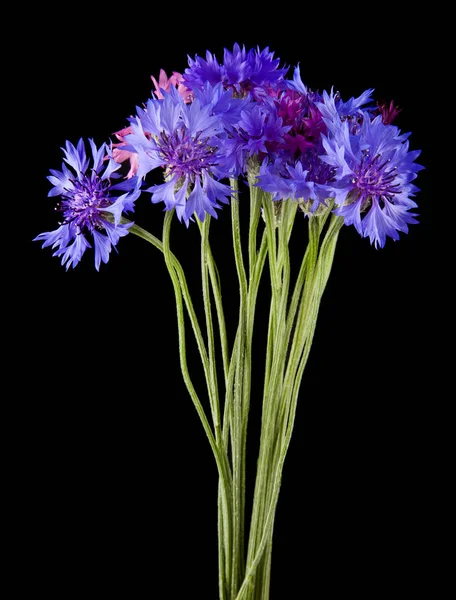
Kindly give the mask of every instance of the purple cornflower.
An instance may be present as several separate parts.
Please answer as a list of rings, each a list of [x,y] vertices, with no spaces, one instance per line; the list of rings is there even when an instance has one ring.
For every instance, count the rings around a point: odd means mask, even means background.
[[[409,211],[417,206],[412,199],[419,188],[411,183],[422,166],[414,162],[421,151],[409,151],[408,134],[401,134],[397,127],[382,123],[382,114],[372,119],[371,112],[362,111],[355,122],[340,117],[334,109],[334,104],[328,96],[320,107],[328,128],[328,135],[323,137],[324,155],[320,158],[334,169],[334,177],[328,188],[330,195],[334,196],[336,206],[335,213],[344,217],[345,225],[353,224],[362,237],[368,237],[375,246],[383,247],[388,236],[395,240],[399,239],[399,231],[408,233],[408,224],[418,223],[415,219],[416,214]]]
[[[274,200],[289,198],[299,201],[305,212],[313,212],[321,204],[327,204],[326,200],[330,197],[335,196],[340,182],[340,173],[333,162],[325,156],[324,140],[332,139],[338,124],[345,122],[353,135],[358,133],[366,114],[373,115],[373,109],[365,108],[364,113],[362,108],[371,101],[371,89],[366,91],[358,97],[344,102],[338,94],[313,92],[302,82],[299,65],[295,68],[292,80],[287,80],[285,88],[277,88],[268,92],[276,108],[277,115],[288,129],[284,136],[283,142],[274,148],[274,152],[269,154],[269,161],[263,160],[257,184],[263,189],[272,193]]]
[[[321,133],[327,130],[315,102],[321,99],[320,95],[309,91],[301,82],[297,67],[294,82],[296,89],[285,81],[279,86],[268,85],[257,98],[249,97],[249,101],[242,113],[231,141],[235,153],[242,155],[244,165],[248,163],[249,158],[255,156],[262,165],[261,177],[263,182],[268,181],[268,189],[275,197],[284,191],[282,177],[288,180],[291,173],[295,173],[300,181],[304,175],[310,176],[311,171],[302,159],[309,155],[309,150],[315,151],[321,144]],[[277,190],[273,190],[273,178],[277,178]],[[297,160],[302,162],[301,166],[295,170]],[[270,166],[271,172],[266,174]],[[263,160],[267,157],[268,161]]]
[[[284,126],[282,118],[277,113],[276,107],[269,99],[263,103],[251,103],[246,110],[242,111],[237,130],[238,142],[238,148],[246,151],[248,156],[259,155],[261,156],[272,152],[284,141],[284,136],[291,126]]]
[[[187,104],[180,98],[175,89],[171,88],[169,93],[163,90],[163,99],[150,98],[144,109],[138,109],[138,116],[131,122],[132,134],[125,136],[128,145],[126,148],[138,153],[138,168],[137,175],[141,180],[148,173],[158,167],[164,169],[165,183],[152,186],[144,190],[152,194],[152,202],[164,202],[166,210],[176,209],[177,217],[188,225],[194,212],[202,222],[207,212],[217,218],[216,208],[220,208],[219,202],[228,203],[233,190],[218,180],[230,175],[227,151],[224,147],[225,125],[230,123],[230,105],[226,101],[221,83],[210,92],[207,87],[197,94],[191,104]]]
[[[283,149],[288,151],[291,157],[297,157],[308,150],[319,146],[321,138],[321,134],[326,132],[326,127],[324,123],[320,112],[315,104],[320,98],[319,93],[309,92],[304,94],[291,90],[280,91],[275,101],[277,105],[277,113],[288,127],[289,131],[284,137]]]
[[[299,66],[295,68],[293,80],[287,81],[284,87],[274,89],[270,88],[268,98],[263,100],[263,110],[270,110],[282,124],[282,139],[273,144],[269,144],[267,159],[260,155],[261,167],[258,179],[258,186],[272,194],[274,200],[290,198],[299,201],[303,208],[309,201],[313,203],[305,208],[313,212],[321,202],[325,202],[328,195],[325,187],[333,176],[333,169],[319,159],[322,149],[322,133],[326,133],[326,126],[317,105],[321,99],[321,95],[308,89],[301,81]]]
[[[263,190],[272,193],[272,200],[277,200],[288,199],[297,200],[303,203],[312,202],[311,212],[319,205],[319,198],[316,191],[314,182],[309,180],[309,171],[304,169],[302,163],[299,161],[292,165],[278,158],[271,165],[266,158],[260,168],[259,177],[259,185]]]
[[[293,137],[297,139],[297,143],[301,148],[302,139],[304,145],[302,149],[320,144],[321,134],[326,134],[326,126],[320,110],[323,102],[326,107],[326,111],[331,110],[333,115],[337,115],[344,120],[356,121],[363,110],[375,110],[368,107],[372,99],[371,95],[374,89],[368,89],[356,98],[352,97],[346,103],[342,100],[339,94],[332,91],[330,95],[324,90],[322,94],[309,90],[301,80],[299,64],[294,71],[293,80],[286,80],[287,87],[292,91],[279,92],[278,99],[280,106],[279,114],[282,116],[286,115],[288,119],[284,118],[284,122],[293,124]],[[287,140],[290,145],[293,140]]]
[[[107,263],[112,246],[116,246],[120,238],[127,234],[129,225],[120,224],[121,213],[133,210],[134,202],[139,195],[135,177],[113,184],[120,176],[115,172],[121,166],[114,161],[107,145],[103,143],[98,150],[93,140],[89,140],[92,153],[91,159],[87,157],[84,141],[81,137],[76,147],[68,141],[63,149],[65,156],[61,171],[52,170],[48,179],[54,186],[47,195],[62,197],[56,209],[63,215],[63,220],[57,230],[39,234],[33,241],[44,241],[43,247],[51,246],[56,249],[53,255],[61,257],[61,264],[74,267],[78,264],[86,250],[92,247],[86,236],[92,239],[94,247],[95,266],[98,271],[101,261]],[[105,213],[111,213],[114,217],[114,224],[106,219]],[[116,192],[127,192],[120,195]]]
[[[240,96],[244,96],[249,92],[263,94],[265,89],[269,86],[275,86],[282,82],[289,68],[278,68],[281,60],[274,57],[274,52],[270,52],[267,46],[261,52],[259,48],[246,51],[245,46],[240,47],[236,42],[233,47],[233,53],[224,48],[223,61],[222,65],[208,50],[206,54],[206,60],[196,56],[194,60],[188,57],[189,67],[184,71],[183,78],[184,84],[191,89],[202,87],[207,81],[213,85],[221,82],[225,88],[233,89]]]

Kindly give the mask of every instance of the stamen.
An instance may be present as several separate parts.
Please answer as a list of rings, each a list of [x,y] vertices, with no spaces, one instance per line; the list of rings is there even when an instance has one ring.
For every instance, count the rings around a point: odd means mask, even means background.
[[[170,175],[177,175],[179,178],[188,176],[193,181],[201,174],[203,170],[209,169],[217,164],[214,160],[214,148],[208,145],[207,140],[201,139],[202,132],[198,132],[195,136],[190,136],[181,131],[176,131],[174,134],[169,136],[162,132],[158,143],[160,152],[164,161],[167,165],[167,170]]]
[[[357,177],[352,178],[352,183],[358,188],[360,195],[366,198],[373,196],[378,197],[383,196],[390,198],[397,192],[400,185],[393,183],[395,181],[397,169],[396,167],[389,169],[390,159],[382,160],[382,153],[378,153],[370,160],[368,153],[363,153],[360,164],[356,172]]]
[[[72,179],[73,189],[65,189],[62,202],[57,205],[56,210],[62,212],[65,217],[63,223],[66,224],[74,223],[80,230],[87,229],[92,230],[101,226],[102,216],[101,218],[102,209],[109,205],[109,196],[108,189],[110,185],[109,179],[102,180],[97,176],[93,178],[93,170],[91,176],[84,175],[81,179]]]

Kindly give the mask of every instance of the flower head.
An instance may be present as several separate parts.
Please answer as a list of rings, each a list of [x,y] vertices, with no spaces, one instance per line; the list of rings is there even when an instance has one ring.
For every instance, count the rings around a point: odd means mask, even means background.
[[[336,214],[343,216],[346,224],[353,224],[363,237],[368,237],[375,246],[384,247],[387,235],[396,241],[399,237],[399,231],[408,233],[408,224],[417,223],[415,219],[416,214],[410,211],[418,206],[412,199],[419,188],[412,184],[422,166],[414,162],[421,151],[409,151],[408,134],[401,134],[397,127],[382,123],[382,114],[372,119],[369,111],[363,111],[355,125],[334,115],[325,119],[329,132],[328,137],[324,136],[323,143],[325,154],[320,158],[334,169],[335,177],[328,188],[336,203]]]
[[[95,266],[98,271],[101,261],[107,263],[112,246],[116,246],[120,238],[128,234],[128,225],[120,224],[121,213],[133,210],[134,202],[139,195],[135,177],[115,183],[120,176],[115,172],[120,166],[113,158],[106,144],[102,144],[99,150],[90,138],[91,157],[87,157],[84,141],[81,137],[76,147],[67,140],[64,152],[65,156],[61,171],[53,170],[48,178],[53,186],[48,195],[61,197],[57,209],[64,218],[56,231],[41,233],[33,241],[43,241],[43,247],[50,246],[56,249],[53,256],[62,257],[61,262],[67,268],[76,266],[87,249],[92,247],[88,237],[94,243]],[[114,223],[107,219],[106,213],[111,213],[114,218]]]
[[[240,96],[244,96],[251,91],[255,95],[257,89],[261,95],[268,86],[276,86],[282,81],[289,68],[279,68],[280,59],[274,57],[274,52],[270,52],[267,46],[261,52],[259,48],[246,51],[245,47],[234,44],[232,52],[224,48],[223,64],[218,63],[217,58],[207,51],[205,60],[197,56],[193,59],[188,57],[189,66],[184,72],[183,77],[185,85],[191,89],[201,87],[207,81],[214,85],[221,82],[225,88],[231,88]]]
[[[285,87],[270,89],[268,98],[263,101],[264,108],[273,107],[274,113],[282,125],[282,138],[274,144],[269,144],[267,160],[260,156],[262,163],[257,184],[263,189],[272,193],[275,200],[288,198],[299,201],[301,206],[306,205],[306,212],[312,212],[328,198],[326,186],[333,176],[333,169],[321,161],[320,156],[323,152],[322,143],[322,135],[327,129],[318,106],[321,96],[318,92],[313,92],[302,83],[299,66],[294,69],[293,80],[287,81]]]
[[[248,155],[265,154],[274,150],[284,140],[284,136],[291,126],[284,126],[282,118],[277,113],[275,106],[271,102],[261,104],[254,103],[246,110],[242,112],[238,125],[239,147],[246,150]]]
[[[131,122],[132,134],[126,136],[127,149],[138,153],[138,176],[141,180],[151,171],[159,167],[164,170],[165,183],[152,186],[144,190],[152,194],[152,203],[163,201],[167,210],[176,209],[177,217],[188,225],[194,212],[202,222],[206,213],[217,217],[215,209],[220,207],[218,202],[228,203],[231,195],[230,186],[220,183],[219,179],[229,176],[229,164],[227,160],[227,152],[224,148],[225,124],[230,122],[230,107],[226,104],[221,84],[212,89],[212,94],[202,93],[187,105],[172,87],[169,92],[163,91],[163,99],[150,98],[144,109],[138,109],[138,116]]]
[[[308,178],[309,171],[303,169],[302,163],[298,161],[294,166],[279,159],[269,165],[266,158],[260,168],[259,179],[259,184],[262,189],[272,194],[272,200],[290,199],[294,200],[298,200],[304,203],[311,201],[313,211],[318,205],[319,199],[315,189],[315,183]]]
[[[397,240],[397,231],[407,231],[407,224],[416,222],[407,210],[416,206],[411,199],[417,189],[411,183],[421,166],[412,163],[419,153],[408,153],[408,144],[404,146],[407,136],[401,136],[397,129],[384,124],[394,110],[392,106],[376,119],[379,110],[370,106],[372,89],[368,89],[358,97],[344,102],[337,93],[313,92],[302,82],[298,65],[285,88],[277,88],[271,95],[279,116],[288,130],[284,135],[284,141],[275,148],[268,161],[263,160],[258,179],[258,185],[273,194],[273,199],[290,198],[299,201],[307,212],[313,212],[320,204],[327,205],[326,199],[333,197],[337,214],[345,216],[345,224],[354,224],[362,235],[369,236],[372,242],[384,246],[386,234]],[[367,212],[366,217],[361,221],[360,212]]]

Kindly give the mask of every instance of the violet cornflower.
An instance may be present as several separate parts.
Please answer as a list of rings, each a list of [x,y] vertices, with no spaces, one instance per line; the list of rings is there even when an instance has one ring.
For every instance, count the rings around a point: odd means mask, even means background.
[[[89,239],[93,242],[95,266],[98,271],[101,263],[107,263],[112,247],[116,246],[120,238],[126,235],[130,224],[120,224],[121,213],[133,211],[134,202],[139,195],[136,177],[113,183],[121,177],[115,172],[121,167],[112,157],[111,151],[105,143],[98,148],[90,138],[91,158],[87,157],[84,141],[81,137],[76,147],[68,140],[63,151],[65,156],[61,171],[53,170],[48,178],[53,186],[48,195],[61,197],[56,209],[63,215],[63,220],[55,231],[40,233],[33,241],[43,241],[43,247],[51,246],[56,249],[53,255],[61,258],[61,264],[74,268],[80,261],[86,250],[92,247]],[[107,218],[106,212],[113,214],[114,222]]]
[[[189,67],[183,72],[183,83],[192,90],[202,86],[208,81],[213,85],[221,82],[225,88],[233,89],[238,96],[244,96],[249,93],[263,95],[269,86],[276,86],[283,82],[289,67],[279,68],[280,59],[274,57],[274,53],[267,47],[262,50],[253,48],[247,51],[245,47],[235,43],[232,52],[225,48],[223,55],[223,62],[219,63],[216,57],[207,50],[205,60],[197,55],[194,59],[188,58]]]
[[[421,154],[419,150],[410,151],[408,138],[410,134],[402,134],[396,126],[383,123],[381,115],[374,117],[367,111],[362,111],[355,124],[339,115],[332,96],[325,94],[324,101],[319,106],[328,129],[328,135],[323,137],[323,144],[325,152],[320,158],[334,169],[334,179],[328,187],[330,195],[334,197],[336,206],[335,213],[344,217],[345,225],[353,224],[362,237],[368,237],[375,247],[383,247],[388,236],[395,240],[399,239],[399,232],[408,232],[408,224],[417,223],[415,212],[409,212],[418,207],[413,199],[418,189],[412,182],[423,167],[414,161]]]
[[[230,165],[227,157],[228,152],[224,147],[225,123],[230,124],[229,114],[230,108],[223,99],[223,91],[220,84],[212,89],[213,102],[207,99],[207,87],[204,93],[198,94],[190,104],[186,104],[173,86],[168,93],[163,89],[163,99],[150,98],[144,109],[139,108],[137,118],[131,120],[132,134],[124,136],[128,144],[126,149],[138,153],[138,178],[143,179],[151,171],[159,167],[164,171],[165,183],[154,185],[143,190],[152,194],[152,202],[164,202],[166,210],[176,209],[177,217],[188,225],[194,214],[203,222],[206,212],[216,218],[216,209],[221,207],[217,202],[228,203],[232,193],[230,186],[223,183],[219,180],[230,176]]]

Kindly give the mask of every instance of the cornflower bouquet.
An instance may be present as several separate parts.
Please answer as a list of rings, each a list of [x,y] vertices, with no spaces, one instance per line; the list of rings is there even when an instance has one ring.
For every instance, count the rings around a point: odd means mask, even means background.
[[[290,73],[267,47],[248,50],[235,43],[232,51],[225,49],[222,62],[208,50],[205,59],[195,56],[182,73],[161,71],[151,96],[110,140],[98,147],[92,139],[66,142],[62,170],[51,170],[49,196],[57,196],[61,221],[56,230],[39,234],[35,239],[52,248],[66,268],[74,268],[91,248],[97,271],[120,245],[120,239],[132,234],[153,245],[163,256],[174,289],[181,373],[212,451],[218,475],[218,575],[220,600],[269,599],[274,522],[284,464],[293,431],[301,384],[315,330],[321,300],[332,266],[338,238],[344,225],[352,225],[378,249],[408,230],[408,225],[417,223],[414,180],[422,166],[415,162],[420,151],[409,149],[409,133],[403,133],[392,123],[400,110],[393,104],[375,103],[372,89],[344,101],[336,91],[312,91],[302,82],[299,65]],[[238,279],[239,303],[227,307],[223,299],[223,277],[210,244],[211,225],[223,205],[231,213],[232,255]],[[181,263],[171,248],[171,226],[199,228],[202,314],[200,318]],[[261,431],[251,512],[247,515],[246,474],[250,405],[261,402]],[[269,314],[262,390],[252,387],[252,365],[257,349],[253,343],[257,306],[267,301]],[[164,205],[163,231],[161,240],[132,220],[136,203],[145,199]],[[186,358],[190,324],[206,381],[203,389],[197,389]],[[301,256],[290,256],[290,238],[295,229],[305,242]],[[232,339],[227,329],[226,309],[236,311],[237,325]],[[248,227],[241,227],[240,203],[249,203]],[[260,283],[267,279],[270,296],[259,295]],[[294,272],[291,261],[300,265]]]

